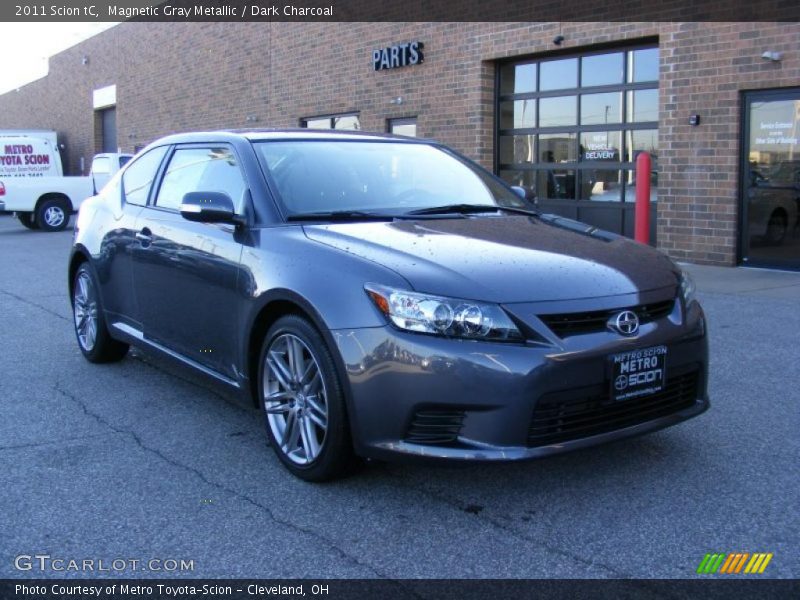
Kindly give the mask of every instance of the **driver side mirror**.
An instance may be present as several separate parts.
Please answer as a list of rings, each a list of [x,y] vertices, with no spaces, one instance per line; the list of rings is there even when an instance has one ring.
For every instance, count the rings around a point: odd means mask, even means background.
[[[227,194],[220,192],[191,192],[184,195],[180,209],[181,216],[189,221],[207,223],[227,223],[237,225],[245,224],[244,218],[236,214],[232,199]]]

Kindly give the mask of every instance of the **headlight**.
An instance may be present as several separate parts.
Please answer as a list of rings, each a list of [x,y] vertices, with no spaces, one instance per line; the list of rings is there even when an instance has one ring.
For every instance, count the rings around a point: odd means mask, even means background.
[[[403,330],[459,338],[499,341],[523,341],[523,336],[505,312],[497,305],[421,294],[374,284],[366,284],[365,290],[380,311],[397,327]]]
[[[696,286],[693,279],[687,271],[682,270],[680,278],[680,291],[684,300],[684,304],[688,307],[690,303],[696,300]]]

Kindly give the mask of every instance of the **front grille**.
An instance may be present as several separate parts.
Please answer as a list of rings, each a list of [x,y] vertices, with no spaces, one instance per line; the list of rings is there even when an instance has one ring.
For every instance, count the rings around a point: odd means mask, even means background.
[[[406,434],[405,441],[412,443],[431,445],[442,445],[455,443],[462,428],[465,412],[460,410],[438,410],[428,409],[426,410],[419,410],[414,413]]]
[[[609,391],[589,388],[589,393],[578,391],[559,392],[545,395],[540,398],[534,411],[528,434],[528,447],[538,447],[578,439],[612,431],[666,416],[690,407],[696,402],[698,392],[699,370],[670,377],[662,391],[648,396],[626,401],[612,401]]]
[[[557,335],[562,338],[572,335],[596,332],[605,330],[608,320],[623,310],[631,310],[635,312],[642,324],[651,322],[669,315],[673,310],[675,299],[636,306],[635,307],[586,312],[539,315],[540,319]]]

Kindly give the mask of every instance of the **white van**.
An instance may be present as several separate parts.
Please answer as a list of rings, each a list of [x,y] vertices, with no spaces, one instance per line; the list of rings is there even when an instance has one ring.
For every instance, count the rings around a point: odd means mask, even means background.
[[[62,176],[63,170],[56,132],[47,130],[0,130],[0,178]]]
[[[24,227],[31,229],[40,229],[46,231],[59,231],[67,227],[71,214],[75,213],[84,199],[94,195],[133,157],[129,154],[108,153],[95,155],[89,176],[19,176],[13,175],[5,177],[0,174],[0,212],[13,212]]]

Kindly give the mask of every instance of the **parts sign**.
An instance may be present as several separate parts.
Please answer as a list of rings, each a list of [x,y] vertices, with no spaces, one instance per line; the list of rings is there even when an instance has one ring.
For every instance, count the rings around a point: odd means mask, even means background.
[[[390,69],[421,64],[424,60],[424,56],[422,50],[425,45],[421,42],[416,41],[407,43],[399,44],[380,49],[373,50],[372,57],[374,71]]]

